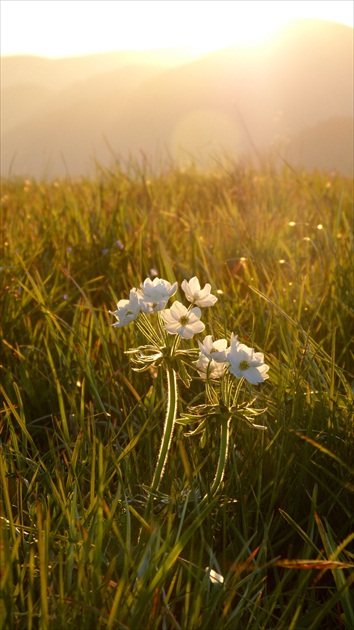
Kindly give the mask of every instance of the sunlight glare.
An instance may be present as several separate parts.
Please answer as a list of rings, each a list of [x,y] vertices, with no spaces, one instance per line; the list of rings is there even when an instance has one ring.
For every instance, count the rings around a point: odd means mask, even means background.
[[[353,3],[346,0],[310,0],[300,2],[296,0],[236,0],[191,0],[184,2],[177,0],[162,1],[158,0],[120,0],[114,3],[110,0],[71,1],[53,0],[46,2],[39,0],[1,0],[1,55],[33,54],[51,57],[78,56],[112,51],[143,50],[155,50],[167,48],[187,48],[198,53],[207,53],[232,46],[257,43],[269,38],[286,22],[292,19],[315,19],[339,22],[353,26]]]
[[[220,49],[237,45],[254,45],[259,44],[271,38],[281,27],[287,20],[280,18],[276,18],[266,10],[260,19],[256,21],[244,18],[235,23],[231,38],[221,34],[219,38],[215,32],[210,38],[210,32],[205,32],[205,40],[202,33],[198,33],[198,49],[208,52],[212,52],[213,50]]]

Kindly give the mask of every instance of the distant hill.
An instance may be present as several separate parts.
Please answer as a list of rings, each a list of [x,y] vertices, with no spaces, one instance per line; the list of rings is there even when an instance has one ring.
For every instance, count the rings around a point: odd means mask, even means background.
[[[1,90],[1,134],[2,136],[23,122],[27,121],[30,117],[35,116],[45,107],[49,107],[51,101],[55,95],[56,91],[44,85],[40,85],[31,83],[22,83]]]
[[[3,58],[1,141],[1,175],[20,174],[38,177],[76,176],[93,172],[95,159],[108,167],[115,157],[123,159],[144,154],[151,159],[170,157],[188,161],[191,154],[202,164],[223,153],[233,157],[248,155],[258,156],[263,152],[279,154],[298,167],[338,170],[347,175],[353,173],[353,29],[339,24],[306,20],[288,23],[273,39],[259,46],[241,46],[216,52],[197,59],[186,52],[178,59],[177,51],[144,53],[113,53],[73,59],[51,60],[39,58]]]
[[[303,131],[286,146],[280,147],[277,154],[289,162],[296,168],[302,167],[308,170],[315,170],[338,171],[349,176],[353,176],[353,154],[354,122],[353,118],[336,117],[325,120]]]
[[[48,58],[30,55],[1,56],[1,85],[3,89],[19,84],[28,83],[29,79],[35,84],[41,84],[51,88],[59,90],[68,86],[77,81],[81,81],[106,72],[136,65],[140,66],[145,65],[167,68],[186,63],[201,55],[192,49],[178,48],[142,51],[119,51],[75,57],[55,58]]]

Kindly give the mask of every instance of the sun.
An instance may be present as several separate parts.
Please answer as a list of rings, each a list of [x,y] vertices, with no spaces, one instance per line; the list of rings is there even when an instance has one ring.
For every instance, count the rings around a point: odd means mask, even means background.
[[[255,44],[271,38],[284,23],[293,19],[314,19],[338,22],[353,26],[352,2],[347,0],[265,0],[189,0],[185,2],[178,0],[120,0],[115,2],[111,0],[69,0],[71,2],[34,0],[1,0],[1,54],[32,54],[50,57],[78,56],[111,51],[175,49],[186,48],[204,53],[241,44]]]
[[[237,45],[257,45],[272,39],[283,26],[292,20],[299,20],[308,19],[342,23],[353,27],[352,3],[337,1],[333,2],[325,0],[321,2],[308,0],[303,2],[288,0],[284,1],[276,0],[254,0],[245,2],[237,0],[232,2],[206,3],[208,11],[202,18],[202,26],[195,35],[195,42],[197,47],[206,52]],[[220,28],[220,16],[224,17],[222,28]]]
[[[249,14],[242,14],[235,20],[232,30],[226,29],[222,32],[213,31],[210,27],[203,38],[203,33],[198,33],[196,40],[198,48],[210,53],[215,50],[237,45],[254,45],[259,44],[271,38],[281,27],[287,20],[286,18],[276,17],[265,10],[265,8],[260,7],[259,19],[255,20],[250,18]]]

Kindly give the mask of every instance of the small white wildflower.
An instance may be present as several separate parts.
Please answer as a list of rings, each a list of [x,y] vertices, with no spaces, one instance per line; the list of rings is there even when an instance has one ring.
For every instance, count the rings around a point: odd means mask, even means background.
[[[268,375],[269,366],[264,363],[264,355],[259,352],[255,352],[253,348],[250,348],[244,344],[240,343],[235,335],[231,334],[231,345],[226,354],[227,361],[230,363],[229,372],[239,378],[243,377],[252,384],[257,384],[263,382],[270,377]]]
[[[148,277],[140,286],[142,290],[138,290],[138,297],[141,310],[147,313],[154,313],[163,309],[166,305],[171,296],[172,296],[177,292],[178,283],[176,282],[172,285],[167,281],[157,277],[152,280]]]
[[[221,574],[217,573],[214,569],[209,569],[209,567],[207,567],[206,570],[210,572],[209,573],[210,581],[214,584],[223,584],[224,582],[224,578]]]
[[[200,352],[210,359],[221,363],[227,361],[226,357],[227,343],[226,339],[220,339],[213,341],[212,337],[211,335],[207,335],[202,342],[198,341]]]
[[[138,298],[137,291],[134,287],[130,292],[129,300],[123,299],[118,302],[116,311],[110,311],[110,313],[114,315],[118,321],[112,325],[114,327],[121,327],[126,325],[130,323],[136,319],[141,309],[139,303]]]
[[[161,312],[161,316],[166,324],[164,327],[170,334],[177,334],[186,339],[192,338],[197,333],[202,332],[205,328],[204,324],[200,321],[201,311],[198,307],[193,308],[189,311],[183,304],[178,301],[175,301],[170,309],[166,309]]]
[[[211,289],[211,285],[207,283],[202,290],[198,279],[194,276],[187,283],[187,280],[183,280],[181,287],[185,294],[188,301],[195,304],[200,307],[204,307],[213,306],[218,299],[218,298],[210,293]]]

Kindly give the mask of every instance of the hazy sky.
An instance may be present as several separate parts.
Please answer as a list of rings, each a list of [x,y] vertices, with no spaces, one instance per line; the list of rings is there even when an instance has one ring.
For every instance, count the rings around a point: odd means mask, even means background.
[[[201,0],[1,0],[1,55],[32,54],[53,57],[72,56],[116,50],[139,50],[172,47],[187,47],[203,52],[225,47],[239,42],[252,41],[268,36],[287,20],[294,18],[312,18],[338,22],[353,26],[354,4],[353,0]]]

